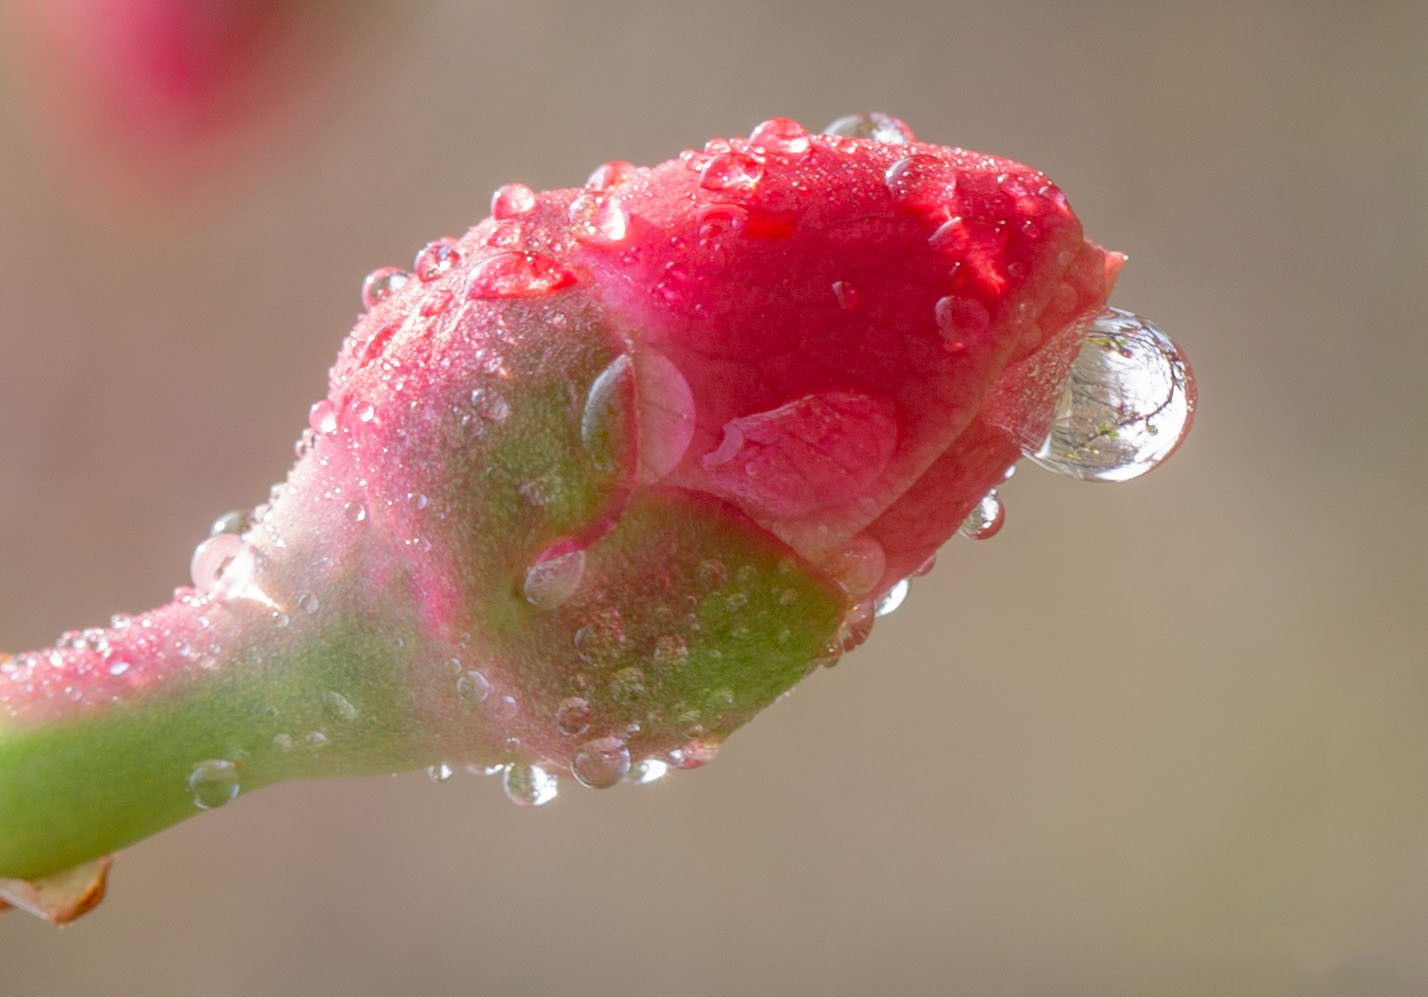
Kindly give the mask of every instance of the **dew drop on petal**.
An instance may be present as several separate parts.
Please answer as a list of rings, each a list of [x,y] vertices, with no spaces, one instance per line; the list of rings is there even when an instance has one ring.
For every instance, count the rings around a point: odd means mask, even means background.
[[[362,503],[356,502],[347,502],[344,507],[344,516],[349,522],[356,523],[360,523],[366,520],[367,514],[365,507]]]
[[[1185,355],[1170,338],[1144,318],[1124,310],[1109,307],[1090,327],[1065,383],[1047,437],[1024,448],[1023,454],[1039,467],[1082,480],[1117,482],[1133,479],[1157,467],[1173,453],[1191,428],[1196,400],[1193,375]]]
[[[557,727],[563,735],[576,736],[586,733],[590,728],[593,715],[592,707],[586,699],[579,697],[571,697],[562,701],[557,708],[556,717]]]
[[[637,169],[634,165],[626,161],[615,160],[603,164],[595,169],[588,177],[584,186],[587,190],[599,192],[607,191],[624,182],[632,176]]]
[[[322,435],[329,435],[335,433],[338,425],[337,414],[337,406],[329,399],[324,398],[313,404],[309,410],[309,425],[313,432]]]
[[[700,185],[703,189],[719,192],[750,192],[757,186],[763,175],[763,165],[747,154],[732,151],[716,155],[706,163],[701,171]]]
[[[194,805],[201,809],[216,809],[236,798],[240,791],[239,774],[234,762],[224,759],[214,759],[201,762],[194,766],[187,778],[187,788]]]
[[[622,242],[627,236],[629,219],[623,204],[614,196],[603,192],[585,191],[578,195],[571,204],[568,214],[574,236],[582,242],[592,245],[612,245]]]
[[[840,280],[833,283],[832,288],[836,301],[840,309],[851,312],[858,309],[860,302],[860,296],[857,288],[852,282]]]
[[[575,276],[555,260],[539,254],[526,252],[501,252],[486,258],[474,266],[467,288],[467,297],[475,299],[495,299],[541,295],[567,286],[575,281]]]
[[[910,581],[906,577],[898,581],[875,602],[875,616],[880,617],[889,615],[897,610],[904,602],[910,589]]]
[[[585,742],[578,749],[572,763],[572,773],[580,784],[589,788],[603,789],[612,787],[621,781],[629,771],[631,763],[630,753],[625,740],[615,736],[605,736]]]
[[[253,517],[250,510],[232,510],[215,519],[210,528],[209,535],[214,536],[225,533],[241,535],[247,532],[253,526]]]
[[[876,141],[891,144],[907,144],[916,140],[911,129],[901,120],[881,112],[864,112],[838,118],[823,129],[823,134]]]
[[[991,490],[979,500],[969,513],[959,528],[959,533],[968,539],[979,540],[989,539],[997,534],[1005,523],[1005,509],[995,489]]]
[[[433,782],[438,784],[448,782],[454,775],[454,768],[448,762],[440,762],[427,768],[427,774],[429,779]]]
[[[412,270],[416,277],[424,283],[433,281],[448,271],[460,261],[460,253],[457,247],[457,240],[451,237],[443,237],[430,242],[417,252],[413,264]]]
[[[535,208],[537,201],[533,189],[522,183],[508,183],[498,188],[492,195],[491,214],[497,220],[517,218],[528,214]]]
[[[472,670],[464,673],[456,680],[456,691],[459,699],[468,706],[478,706],[486,700],[491,691],[491,683],[480,671]]]
[[[387,266],[376,269],[367,274],[362,283],[361,296],[364,308],[368,310],[400,289],[410,280],[410,274],[398,267]]]
[[[800,156],[810,150],[811,142],[806,130],[799,122],[786,118],[775,118],[764,121],[755,127],[749,137],[749,145],[756,149],[762,149],[766,154]]]
[[[654,758],[643,759],[628,775],[636,783],[646,785],[660,780],[667,774],[669,767],[667,762]]]
[[[558,781],[556,776],[539,766],[521,763],[515,763],[506,767],[503,776],[503,788],[508,798],[519,806],[534,807],[545,805],[555,799],[558,793]]]
[[[236,533],[220,533],[206,539],[196,547],[190,565],[191,577],[194,588],[219,599],[242,597],[252,586],[256,565],[253,549]]]
[[[566,548],[538,557],[527,569],[522,588],[523,596],[529,604],[539,609],[551,609],[569,600],[579,587],[585,568],[585,553],[582,548]]]
[[[938,157],[923,152],[897,159],[885,173],[885,185],[895,201],[904,208],[929,211],[951,202],[955,194],[956,182],[955,172]]]

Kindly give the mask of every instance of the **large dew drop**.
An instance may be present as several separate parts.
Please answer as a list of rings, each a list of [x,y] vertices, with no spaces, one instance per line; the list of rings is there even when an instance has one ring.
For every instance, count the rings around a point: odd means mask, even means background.
[[[506,767],[503,777],[503,787],[508,799],[520,806],[533,807],[545,805],[555,799],[558,793],[558,778],[540,766],[516,763]]]
[[[1190,430],[1196,404],[1195,384],[1188,360],[1173,341],[1144,318],[1122,309],[1109,308],[1091,325],[1063,389],[1050,430],[1044,442],[1024,448],[1024,455],[1037,465],[1057,473],[1084,480],[1118,482],[1133,479],[1155,468],[1173,453]]]
[[[237,797],[240,788],[238,771],[234,762],[222,758],[199,762],[191,771],[187,779],[187,788],[195,806],[201,809],[217,809]]]
[[[824,130],[822,134],[872,140],[890,144],[907,144],[916,140],[912,130],[899,119],[880,112],[865,112],[841,117],[832,122]]]

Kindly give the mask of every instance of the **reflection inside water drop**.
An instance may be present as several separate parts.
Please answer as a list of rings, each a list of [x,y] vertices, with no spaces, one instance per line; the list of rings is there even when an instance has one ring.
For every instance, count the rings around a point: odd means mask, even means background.
[[[1141,316],[1120,309],[1108,308],[1091,326],[1072,366],[1046,439],[1024,449],[1026,458],[1047,470],[1083,480],[1118,482],[1133,479],[1155,468],[1174,452],[1191,427],[1196,399],[1193,376],[1186,357],[1169,337]]]
[[[515,763],[506,767],[503,776],[503,787],[508,799],[521,806],[533,807],[545,805],[556,798],[558,791],[558,782],[557,777],[539,766],[520,763]]]

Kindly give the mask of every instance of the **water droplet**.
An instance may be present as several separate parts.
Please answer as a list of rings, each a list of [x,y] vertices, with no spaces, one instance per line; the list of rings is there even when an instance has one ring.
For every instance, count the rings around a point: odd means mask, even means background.
[[[321,435],[329,435],[335,433],[338,427],[337,408],[336,404],[329,399],[322,399],[311,406],[309,412],[309,424],[314,433]]]
[[[506,766],[503,777],[503,787],[508,799],[520,806],[535,807],[544,805],[555,799],[558,793],[558,782],[557,777],[539,766],[519,763]]]
[[[875,602],[875,616],[880,617],[889,615],[897,610],[904,602],[910,589],[910,582],[906,577],[898,581]]]
[[[593,739],[582,744],[576,753],[572,765],[572,772],[578,782],[589,788],[603,789],[612,787],[622,780],[630,769],[631,759],[628,747],[623,739],[615,736],[606,736]]]
[[[904,208],[918,210],[932,210],[951,202],[955,194],[956,181],[955,172],[938,157],[924,153],[918,153],[897,160],[886,170],[885,183],[894,200]]]
[[[846,311],[856,311],[860,303],[859,293],[855,285],[847,281],[838,281],[831,285],[839,307]]]
[[[109,675],[117,677],[126,673],[130,669],[131,664],[127,659],[112,654],[107,660],[107,670]]]
[[[415,511],[421,511],[426,509],[429,504],[429,499],[425,494],[417,492],[412,492],[407,494],[406,499],[409,506]]]
[[[376,416],[376,410],[374,405],[369,402],[361,402],[355,405],[355,413],[359,421],[364,424],[372,423]]]
[[[312,593],[308,592],[301,593],[297,600],[297,607],[306,613],[311,614],[317,613],[320,608],[320,599]]]
[[[593,245],[612,245],[623,241],[627,234],[629,219],[624,207],[617,197],[604,193],[587,191],[577,196],[571,204],[568,214],[574,236],[582,242]]]
[[[433,281],[448,271],[460,261],[460,253],[457,247],[457,240],[451,237],[443,237],[430,242],[420,249],[415,256],[412,271],[423,283]]]
[[[717,155],[708,161],[701,171],[700,186],[705,189],[720,192],[734,193],[751,191],[757,186],[763,175],[763,165],[748,154],[731,151]]]
[[[479,671],[472,670],[465,673],[458,678],[456,684],[456,692],[461,701],[469,706],[478,706],[487,699],[491,690],[491,682]]]
[[[323,705],[332,716],[346,722],[354,721],[360,715],[357,709],[344,695],[332,690],[325,690],[322,694]]]
[[[560,703],[556,713],[556,724],[562,734],[573,736],[584,734],[590,728],[593,715],[592,707],[588,701],[579,697],[570,697]]]
[[[544,553],[528,568],[524,578],[522,591],[527,602],[536,608],[547,609],[561,605],[574,595],[579,586],[585,570],[585,553],[583,549],[565,547]]]
[[[634,666],[621,669],[613,675],[609,684],[609,692],[612,699],[618,704],[628,706],[636,704],[646,694],[645,677],[642,670]]]
[[[969,513],[959,528],[959,532],[962,536],[975,540],[989,539],[997,534],[1005,523],[1005,511],[995,488],[982,497]]]
[[[372,270],[363,280],[361,291],[362,302],[365,309],[370,309],[378,303],[400,290],[410,279],[410,274],[400,268],[388,266]]]
[[[648,758],[641,761],[631,773],[635,782],[639,784],[649,784],[660,780],[668,773],[669,765],[660,759]]]
[[[232,510],[215,519],[210,528],[209,536],[214,536],[226,533],[240,535],[247,533],[252,527],[254,522],[252,514],[249,510]]]
[[[728,582],[728,570],[723,561],[716,558],[702,560],[697,569],[697,575],[700,583],[706,590],[713,591],[723,587]]]
[[[634,173],[636,168],[632,163],[616,160],[605,163],[598,167],[589,175],[584,186],[588,190],[600,192],[608,191],[629,179]]]
[[[620,654],[626,639],[624,622],[618,608],[606,607],[592,613],[573,634],[573,644],[580,658],[588,664],[596,666],[605,665]]]
[[[486,258],[474,266],[467,288],[467,297],[475,299],[494,299],[541,295],[569,285],[575,281],[575,276],[555,260],[539,254],[524,252],[501,252]]]
[[[934,307],[934,317],[945,348],[949,353],[958,354],[968,349],[968,341],[982,335],[990,325],[990,315],[984,304],[974,298],[963,296],[946,296],[937,300]]]
[[[214,759],[201,762],[194,766],[187,778],[187,788],[195,806],[201,809],[216,809],[236,798],[240,790],[238,770],[234,762],[224,759]]]
[[[356,502],[347,502],[344,507],[344,516],[349,522],[356,523],[360,523],[366,520],[367,514],[365,507],[362,503]]]
[[[1143,317],[1111,307],[1092,324],[1071,369],[1046,439],[1023,449],[1025,456],[1037,465],[1060,474],[1084,480],[1119,482],[1133,479],[1155,468],[1173,453],[1190,430],[1196,402],[1194,379],[1187,359],[1172,340]]]
[[[448,762],[441,762],[427,767],[427,773],[428,777],[432,782],[440,784],[449,781],[454,775],[454,768]]]
[[[713,760],[717,755],[721,742],[712,738],[695,738],[684,745],[669,752],[670,761],[678,768],[684,770],[699,768]]]
[[[766,154],[781,155],[802,155],[810,150],[811,141],[805,128],[799,122],[786,118],[775,118],[764,121],[755,127],[749,137],[749,145],[755,149],[762,149]]]
[[[880,112],[865,112],[841,117],[832,122],[823,130],[824,134],[876,141],[891,144],[907,144],[916,140],[911,129],[901,120]]]
[[[253,550],[238,534],[220,533],[205,540],[196,547],[190,566],[193,588],[222,600],[242,597],[252,594],[256,560]]]
[[[536,207],[537,199],[532,189],[525,184],[516,182],[503,185],[493,193],[491,203],[491,213],[494,218],[500,220],[517,218],[530,213]]]
[[[835,646],[828,649],[834,656],[852,651],[862,644],[870,635],[875,619],[875,609],[871,600],[864,600],[851,607],[841,621],[835,636]]]

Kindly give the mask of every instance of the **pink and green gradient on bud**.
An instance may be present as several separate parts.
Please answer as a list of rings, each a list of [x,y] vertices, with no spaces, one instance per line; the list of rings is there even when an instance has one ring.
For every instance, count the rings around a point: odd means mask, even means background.
[[[1167,396],[1081,438],[1079,452],[1049,442],[1087,413],[1072,386],[1088,352],[1126,360],[1145,346],[1104,328],[1102,314],[1122,257],[1088,242],[1062,194],[1042,173],[1003,159],[915,142],[897,120],[871,114],[843,120],[821,135],[781,118],[651,168],[608,162],[581,188],[537,193],[513,183],[494,193],[491,216],[460,237],[431,242],[409,270],[374,271],[363,288],[367,310],[341,348],[326,397],[313,406],[296,465],[263,508],[224,521],[194,555],[194,587],[151,613],[68,635],[53,648],[4,658],[0,670],[0,876],[31,881],[87,862],[195,813],[277,780],[467,765],[499,771],[516,802],[542,803],[566,780],[599,788],[706,763],[726,737],[805,676],[866,638],[874,613],[970,516],[978,517],[1022,454],[1087,478],[1128,462],[1116,448],[1149,426],[1156,463],[1174,449],[1194,405],[1188,370],[1171,346]]]

